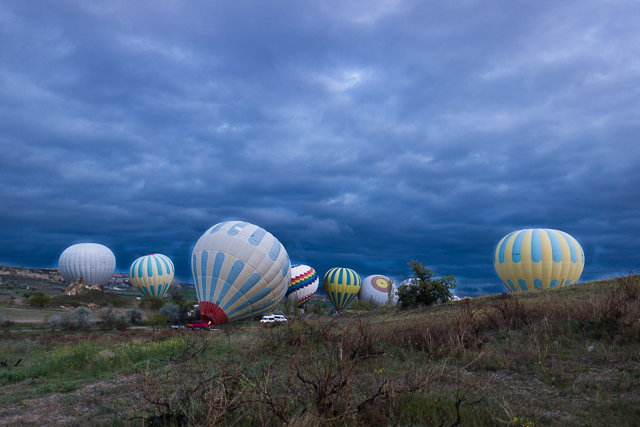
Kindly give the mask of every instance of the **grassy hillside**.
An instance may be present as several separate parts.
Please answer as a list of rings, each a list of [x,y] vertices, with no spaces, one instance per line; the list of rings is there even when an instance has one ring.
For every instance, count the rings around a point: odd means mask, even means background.
[[[134,330],[130,331],[41,332],[3,333],[0,349],[0,384],[0,425],[219,425],[250,426],[275,425],[318,426],[322,425],[421,426],[640,426],[640,277],[632,276],[513,296],[497,295],[405,311],[390,306],[363,313],[292,320],[288,324],[265,327],[254,321],[223,325],[212,332]]]

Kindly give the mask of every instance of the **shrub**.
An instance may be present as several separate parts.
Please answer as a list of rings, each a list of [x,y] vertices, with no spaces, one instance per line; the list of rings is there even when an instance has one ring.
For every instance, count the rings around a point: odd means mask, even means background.
[[[178,304],[179,304],[184,301],[185,298],[184,297],[178,290],[173,290],[170,292],[170,296],[171,298],[173,303]]]
[[[181,312],[180,307],[174,304],[170,303],[166,303],[160,308],[159,313],[167,318],[169,322],[174,323],[179,323],[181,320]]]
[[[37,306],[43,307],[51,302],[51,298],[47,296],[43,293],[41,292],[37,292],[37,293],[30,296],[27,300],[28,303],[32,305]]]
[[[91,317],[93,313],[86,307],[80,307],[72,312],[66,312],[59,315],[50,316],[48,323],[49,327],[54,330],[60,329],[61,330],[89,329],[92,325]]]
[[[153,315],[148,318],[147,319],[146,324],[150,326],[155,330],[156,330],[161,326],[167,323],[167,317],[166,317],[159,313],[154,313]]]
[[[452,289],[457,286],[457,282],[454,276],[446,276],[441,278],[437,278],[434,272],[426,267],[420,262],[413,260],[408,263],[412,270],[411,278],[412,280],[412,285],[400,285],[398,289],[398,300],[401,308],[407,308],[412,306],[429,305],[439,302],[446,302],[453,299]]]
[[[126,311],[124,314],[125,319],[131,324],[144,324],[144,323],[146,319],[142,311],[139,307],[135,306]]]
[[[72,313],[72,321],[76,329],[87,329],[92,326],[92,322],[91,318],[93,313],[86,307],[82,306],[75,309]]]
[[[367,311],[372,310],[375,308],[375,304],[373,298],[373,296],[371,296],[370,300],[359,299],[351,304],[351,308],[354,310],[363,310]]]
[[[112,305],[108,305],[107,307],[100,310],[99,315],[101,321],[104,327],[109,329],[113,329],[113,328],[121,330],[128,328],[129,324],[126,314],[121,314],[117,313]]]
[[[148,307],[152,309],[153,310],[159,310],[165,303],[165,302],[162,298],[154,296],[149,296],[143,300],[142,301],[140,305],[143,307]]]

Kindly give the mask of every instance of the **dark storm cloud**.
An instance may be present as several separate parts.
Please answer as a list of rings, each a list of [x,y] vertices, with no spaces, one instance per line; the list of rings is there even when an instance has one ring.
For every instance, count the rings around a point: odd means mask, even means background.
[[[322,273],[333,266],[351,266],[364,276],[381,272],[400,280],[408,273],[406,264],[411,258],[423,261],[441,275],[456,275],[463,295],[502,290],[490,259],[497,241],[513,230],[530,227],[556,228],[572,234],[583,245],[587,261],[582,280],[594,279],[632,269],[638,261],[639,125],[638,6],[629,3],[561,2],[526,6],[509,2],[449,2],[440,6],[408,1],[313,2],[112,2],[101,4],[80,1],[62,3],[4,2],[0,7],[0,263],[54,267],[62,250],[75,242],[94,241],[108,245],[116,254],[119,270],[125,270],[136,257],[156,251],[174,258],[179,278],[190,281],[189,252],[202,232],[219,221],[238,218],[261,225],[282,240],[294,262],[307,262]]]

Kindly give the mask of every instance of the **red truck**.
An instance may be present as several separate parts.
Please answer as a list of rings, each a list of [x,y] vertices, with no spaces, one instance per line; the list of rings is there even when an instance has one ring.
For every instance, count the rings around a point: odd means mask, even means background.
[[[210,321],[196,320],[198,321],[188,322],[186,326],[189,330],[210,329],[210,325],[211,323]]]

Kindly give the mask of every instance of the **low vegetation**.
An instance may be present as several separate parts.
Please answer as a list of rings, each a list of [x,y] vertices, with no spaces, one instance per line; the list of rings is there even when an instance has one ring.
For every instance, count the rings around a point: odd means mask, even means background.
[[[70,424],[74,425],[207,426],[219,425],[236,426],[433,426],[607,426],[640,425],[640,281],[637,275],[518,295],[505,294],[402,310],[388,306],[337,316],[302,315],[286,323],[262,327],[254,320],[222,325],[213,331],[80,329],[67,331],[3,332],[0,350],[0,419],[7,425]]]

